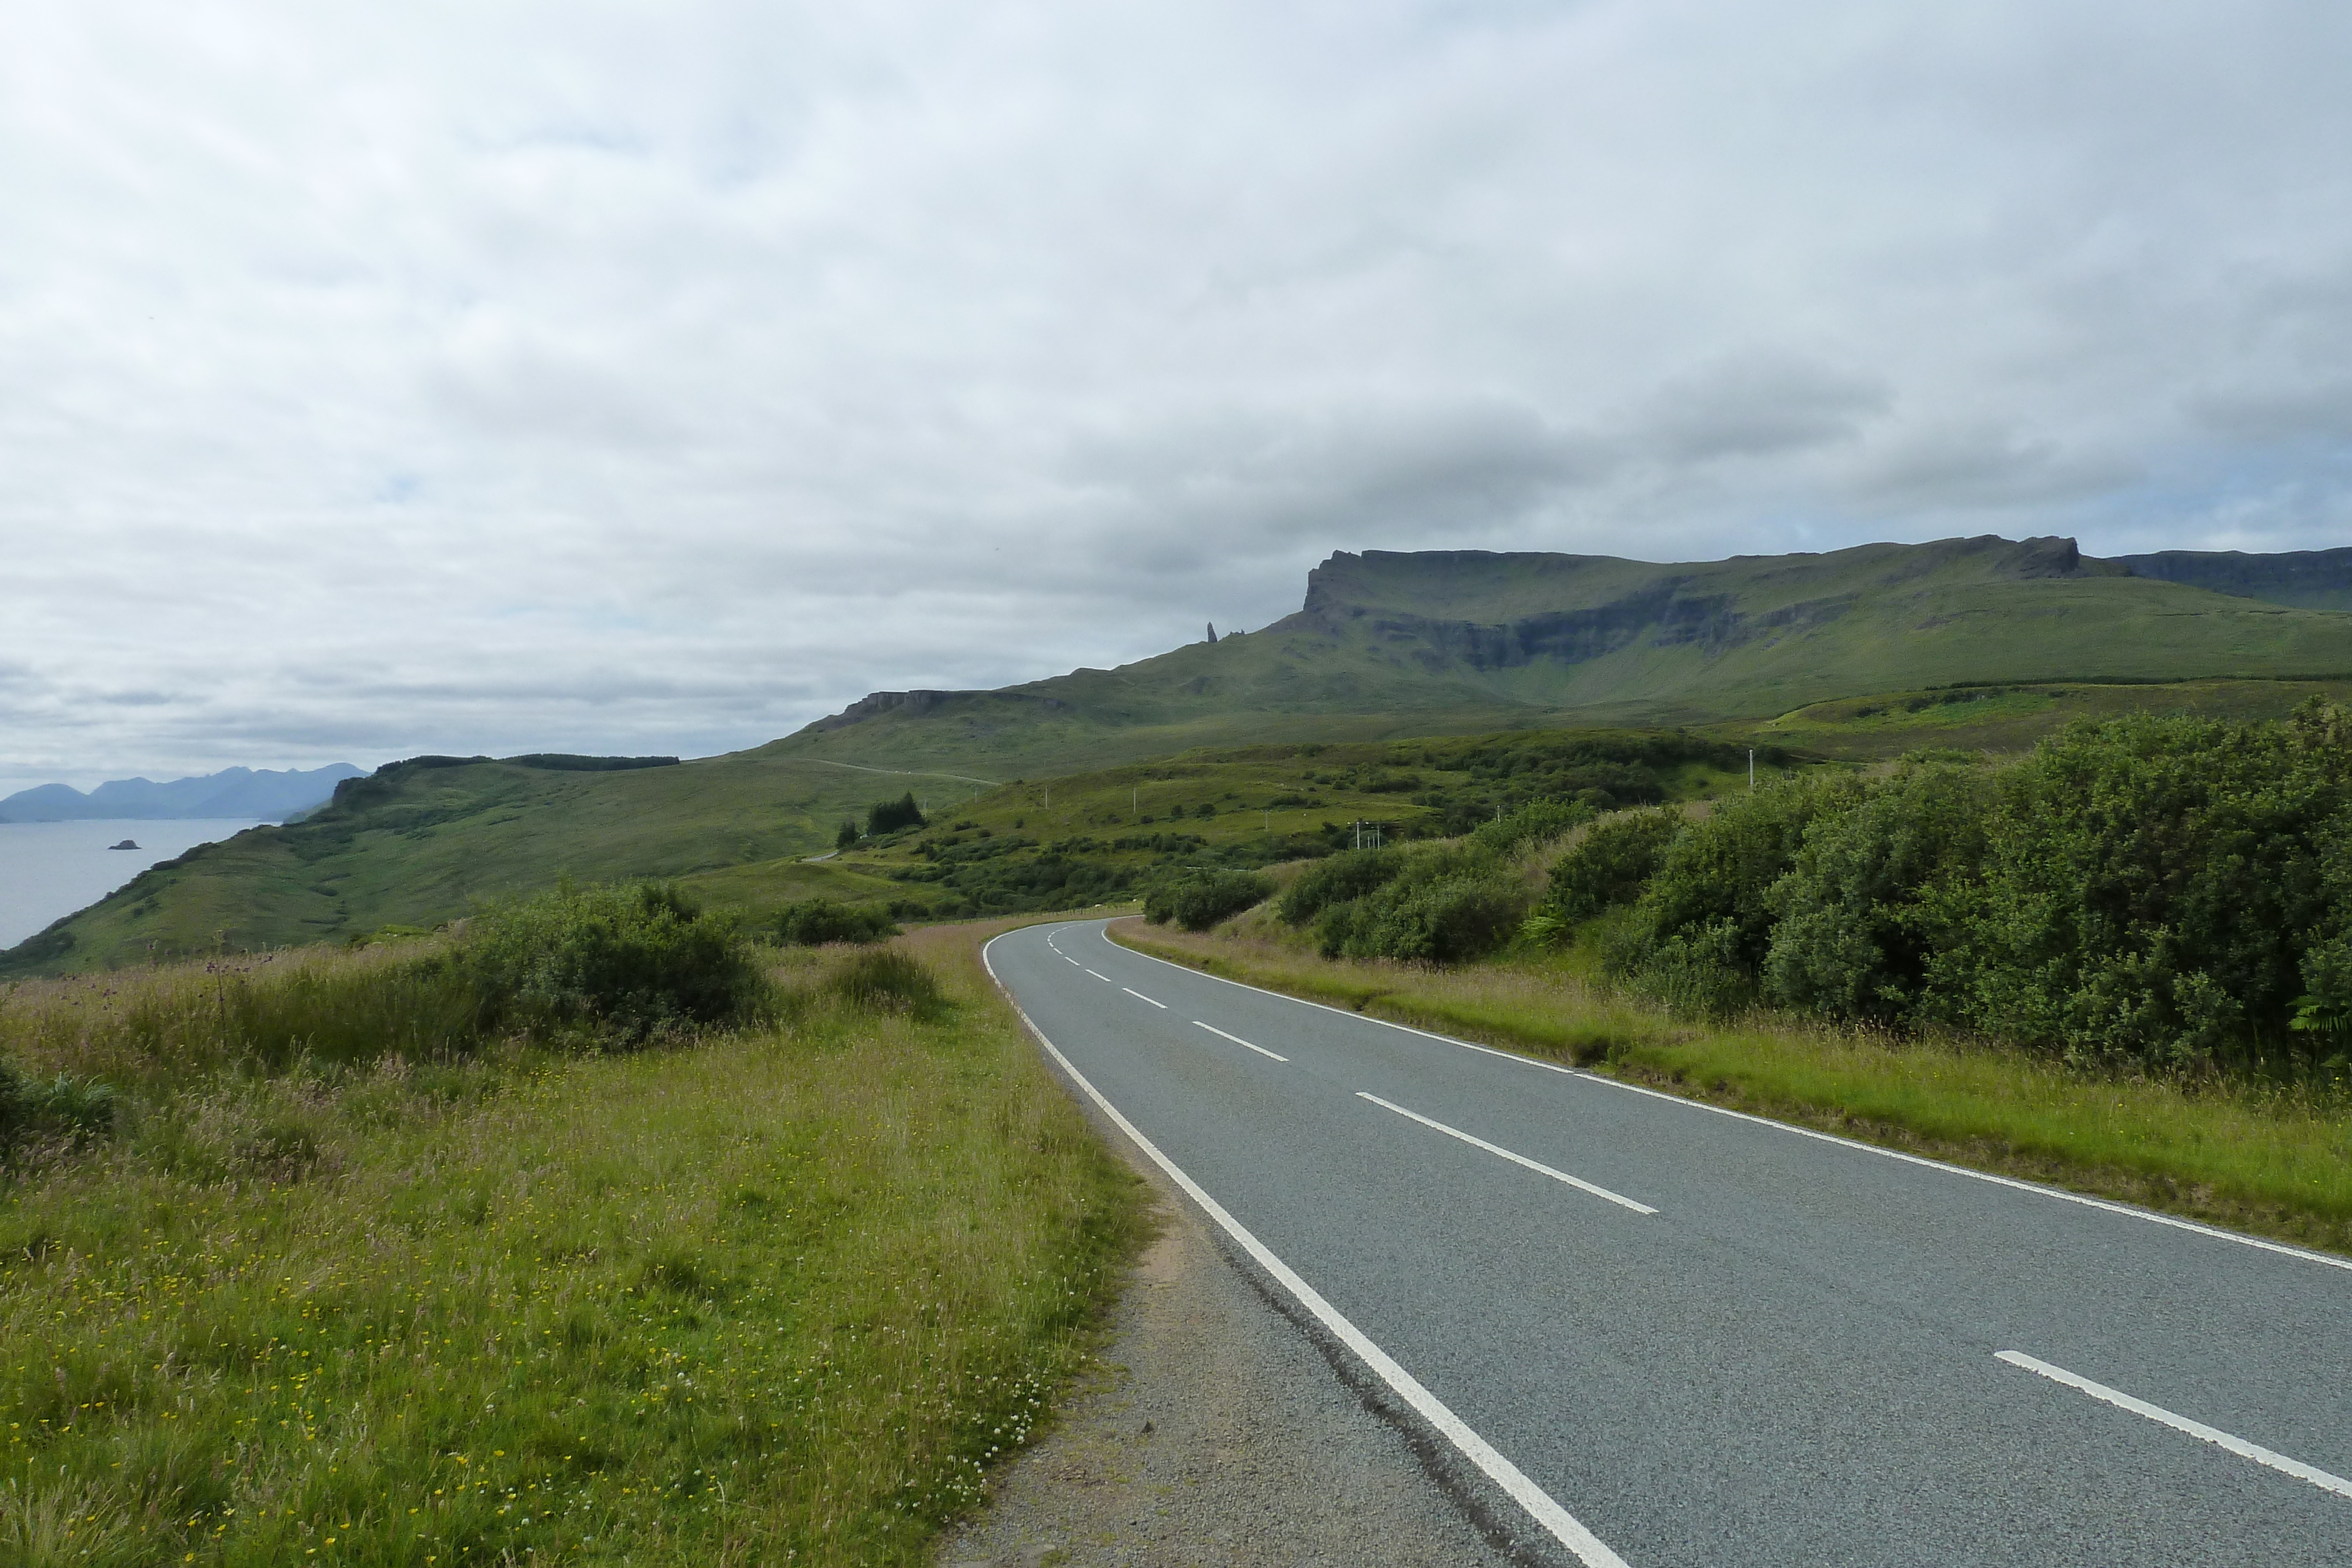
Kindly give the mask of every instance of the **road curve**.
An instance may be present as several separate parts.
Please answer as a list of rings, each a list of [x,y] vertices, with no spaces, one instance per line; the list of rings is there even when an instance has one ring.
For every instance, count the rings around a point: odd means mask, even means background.
[[[1905,1158],[1220,980],[1115,946],[1098,921],[1025,927],[992,942],[987,961],[1070,1077],[1201,1205],[1275,1295],[1412,1427],[1470,1502],[1529,1557],[1588,1564],[2331,1564],[2352,1560],[2352,1261]]]

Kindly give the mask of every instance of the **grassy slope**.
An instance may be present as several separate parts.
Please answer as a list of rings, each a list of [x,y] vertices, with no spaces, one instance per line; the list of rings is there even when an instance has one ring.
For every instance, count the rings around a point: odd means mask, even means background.
[[[1092,1136],[979,967],[972,927],[910,938],[948,983],[957,1012],[940,1023],[822,1011],[785,1032],[755,1031],[638,1055],[411,1067],[273,1082],[200,1077],[145,1107],[118,1148],[18,1172],[0,1188],[1,1560],[31,1564],[360,1563],[921,1563],[936,1524],[976,1500],[984,1467],[1027,1436],[1081,1351],[1138,1236],[1138,1184]],[[0,1008],[0,1047],[31,1069],[79,1070],[128,994],[80,981],[31,987]],[[131,979],[205,1006],[202,972]]]
[[[497,763],[407,772],[373,805],[331,807],[298,825],[250,830],[178,865],[152,871],[68,923],[71,948],[46,953],[39,936],[0,959],[0,975],[110,967],[146,959],[151,941],[162,956],[299,944],[395,925],[429,925],[464,913],[472,901],[542,889],[564,874],[586,882],[640,876],[681,877],[807,854],[875,795],[930,785],[793,759],[724,758],[669,768],[607,773],[551,772]],[[782,896],[887,897],[893,888],[821,864],[771,876]]]
[[[2226,675],[2352,674],[2352,615],[2294,609],[2127,575],[2041,545],[1961,539],[1931,546],[1873,546],[1829,554],[1664,566],[1600,558],[1439,552],[1335,557],[1314,573],[1305,611],[1260,632],[1189,646],[1111,671],[1086,670],[997,692],[963,694],[814,727],[752,753],[967,771],[999,779],[1115,765],[1189,747],[1276,740],[1359,740],[1583,724],[1760,720],[1829,699],[1966,681],[2184,680]]]
[[[2206,680],[2165,685],[2055,683],[1900,692],[1809,705],[1760,725],[1738,723],[1709,727],[1735,743],[1759,738],[1840,760],[1874,761],[1920,747],[2020,752],[2068,722],[2111,718],[2128,713],[2186,714],[2240,722],[2279,718],[2313,695],[2352,702],[2352,681],[2263,681]]]
[[[1557,556],[1453,554],[1337,556],[1314,574],[1306,611],[1273,627],[1107,671],[1087,670],[995,693],[958,694],[812,727],[751,751],[675,768],[609,774],[551,773],[491,763],[404,780],[397,808],[255,831],[140,883],[0,958],[0,976],[118,965],[147,955],[298,942],[452,917],[477,898],[545,886],[558,877],[688,876],[719,903],[761,904],[817,894],[871,901],[894,891],[848,867],[787,870],[829,844],[839,819],[908,786],[950,810],[966,789],[1131,768],[1188,749],[1381,739],[1593,724],[1703,723],[1723,739],[1760,738],[1861,760],[1926,744],[2016,747],[2070,715],[2147,706],[2269,714],[2323,685],[2195,682],[2192,688],[2083,687],[2087,676],[2185,679],[2227,671],[2275,676],[2352,669],[2352,619],[2124,576],[2042,542],[1960,541],[1677,566]],[[2059,675],[2076,688],[1973,713],[1867,713],[1854,695],[1971,681],[2049,682]],[[1590,620],[1561,646],[1559,617]]]
[[[2014,1175],[2349,1253],[2352,1249],[2352,1113],[2346,1106],[2073,1074],[2015,1051],[1912,1044],[1798,1024],[1706,1028],[1685,1025],[1599,985],[1578,962],[1479,965],[1449,971],[1382,962],[1326,961],[1276,935],[1262,917],[1244,917],[1238,927],[1196,936],[1127,923],[1112,928],[1118,938],[1141,950],[1259,986],[1593,1070],[1701,1099],[1981,1169]]]

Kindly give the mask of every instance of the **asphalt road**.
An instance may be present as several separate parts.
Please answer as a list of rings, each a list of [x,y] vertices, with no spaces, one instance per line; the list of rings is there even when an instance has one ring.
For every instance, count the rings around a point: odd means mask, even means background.
[[[2337,1260],[1889,1155],[1222,981],[1116,946],[1091,922],[1023,928],[991,944],[989,964],[1072,1076],[1226,1231],[1276,1299],[1332,1346],[1337,1362],[1418,1430],[1433,1463],[1528,1555],[1593,1564],[2352,1564],[2352,1269]]]

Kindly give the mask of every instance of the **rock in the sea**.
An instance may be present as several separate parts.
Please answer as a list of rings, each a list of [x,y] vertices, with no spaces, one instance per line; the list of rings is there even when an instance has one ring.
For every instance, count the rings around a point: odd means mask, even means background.
[[[137,851],[142,847],[133,840],[127,838],[118,843],[109,846],[110,850],[116,851]]]

